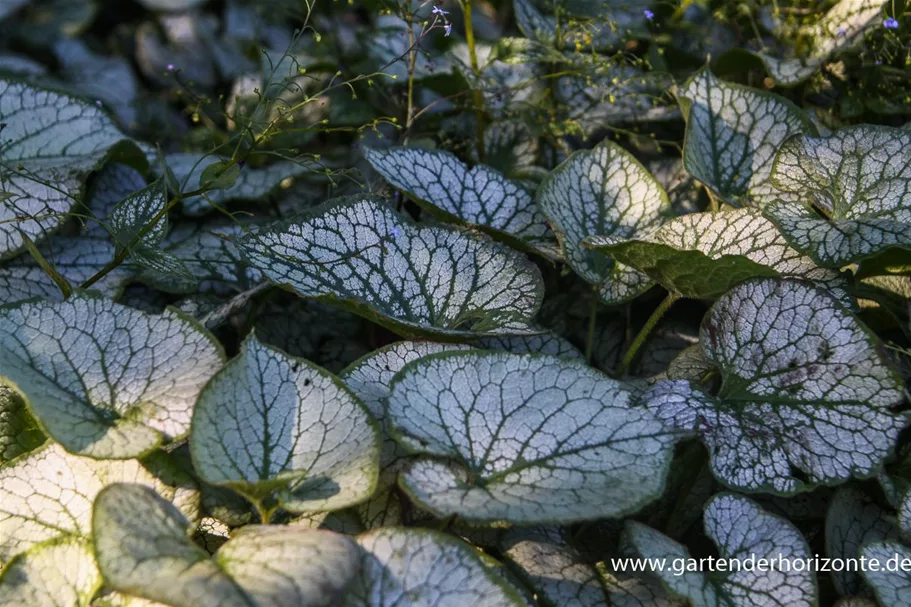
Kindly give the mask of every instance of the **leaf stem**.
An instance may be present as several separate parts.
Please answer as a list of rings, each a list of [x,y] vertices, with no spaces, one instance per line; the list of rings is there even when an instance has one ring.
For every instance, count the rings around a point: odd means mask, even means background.
[[[466,41],[468,48],[471,66],[475,76],[479,82],[480,76],[480,71],[473,28],[473,21],[471,7],[471,0],[461,0],[460,5],[463,11],[465,32]],[[486,161],[486,155],[484,143],[484,103],[482,94],[480,90],[473,90],[473,98],[475,107],[476,123],[476,142],[478,158],[482,163]]]
[[[621,363],[616,373],[617,378],[625,376],[640,350],[643,345],[662,317],[679,297],[679,296],[673,293],[669,293],[666,297],[653,312],[635,338],[625,354]]]
[[[597,314],[599,305],[599,301],[596,295],[592,300],[590,310],[585,353],[585,359],[588,364],[591,364],[593,349],[593,345]]]

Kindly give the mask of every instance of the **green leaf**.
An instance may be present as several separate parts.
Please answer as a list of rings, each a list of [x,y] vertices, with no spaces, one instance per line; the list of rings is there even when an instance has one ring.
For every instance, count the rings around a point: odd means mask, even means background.
[[[102,584],[101,576],[95,564],[92,550],[88,541],[75,538],[62,538],[36,546],[12,559],[0,573],[0,607],[87,607]]]
[[[789,101],[774,94],[718,80],[708,69],[703,69],[687,81],[676,93],[687,124],[683,153],[684,165],[687,171],[723,200],[736,207],[761,206],[781,196],[769,179],[772,168],[772,160],[778,148],[785,139],[794,134],[815,133],[815,128],[803,111]]]
[[[525,334],[541,332],[528,326],[541,303],[543,287],[538,269],[515,251],[476,235],[442,227],[417,225],[378,200],[353,198],[327,204],[294,219],[243,237],[236,243],[247,261],[273,281],[291,288],[300,295],[332,301],[405,335],[432,335],[451,338],[487,334]]]
[[[851,487],[842,487],[835,494],[829,504],[825,526],[825,533],[827,556],[834,559],[859,559],[861,547],[869,543],[898,538],[898,530],[891,515],[877,504],[859,488]],[[844,571],[833,571],[832,578],[836,589],[841,596],[872,596],[859,571],[850,570],[846,567]]]
[[[533,248],[538,244],[548,244],[552,239],[544,218],[537,209],[531,195],[518,184],[509,180],[496,170],[481,164],[470,168],[450,152],[409,148],[394,148],[382,149],[364,148],[364,156],[377,171],[393,186],[404,191],[446,219],[454,219],[485,230],[495,236],[513,237]]]
[[[784,518],[768,513],[750,500],[733,494],[719,494],[710,500],[705,508],[704,521],[705,533],[717,547],[720,558],[740,561],[742,568],[729,567],[727,572],[715,571],[710,574],[690,569],[678,576],[670,567],[655,571],[670,591],[689,600],[692,607],[713,607],[721,605],[736,607],[776,607],[784,604],[790,607],[815,607],[819,598],[815,573],[809,568],[787,570],[783,567],[770,571],[752,567],[750,571],[743,564],[761,559],[778,563],[779,559],[793,564],[798,558],[805,563],[813,558],[807,543],[796,528]],[[638,522],[628,522],[625,535],[643,559],[665,559],[668,564],[677,559],[692,559],[685,546]]]
[[[108,156],[135,146],[130,144],[108,116],[96,106],[80,99],[20,82],[0,79],[0,120],[3,145],[0,149],[0,190],[12,195],[0,203],[0,257],[6,257],[24,247],[23,235],[37,242],[64,222],[75,200],[81,196],[85,177],[103,164]]]
[[[613,260],[602,253],[583,247],[583,238],[600,235],[627,238],[657,226],[669,209],[668,199],[662,187],[634,157],[616,144],[606,140],[592,150],[575,152],[554,170],[539,187],[537,194],[538,205],[551,222],[564,251],[564,257],[572,269],[584,279],[598,288],[601,298],[608,303],[617,303],[631,299],[648,288],[652,283],[646,276]]]
[[[0,467],[0,561],[5,561],[39,543],[63,537],[87,538],[91,531],[91,506],[97,494],[108,484],[120,482],[140,483],[154,488],[168,497],[189,516],[195,516],[198,508],[198,499],[195,491],[188,487],[170,486],[153,474],[154,466],[141,464],[137,460],[103,461],[71,455],[55,444],[48,444]]]
[[[466,543],[450,535],[428,530],[387,527],[358,536],[357,542],[361,549],[360,565],[356,579],[341,606],[346,607],[385,607],[389,605],[436,607],[471,605],[489,607],[523,607],[527,605],[516,590],[484,564],[476,551]]]
[[[710,450],[713,473],[726,485],[741,490],[791,494],[821,485],[839,484],[850,478],[874,476],[891,453],[900,430],[906,426],[909,415],[891,410],[903,400],[900,378],[880,353],[881,343],[853,315],[825,291],[796,280],[755,279],[739,285],[717,301],[703,320],[700,335],[702,352],[707,362],[716,367],[722,381],[720,391],[714,395],[703,392],[699,386],[682,380],[659,382],[641,398],[641,403],[672,427],[697,433]]]
[[[179,607],[197,607],[201,604],[216,604],[222,607],[264,607],[274,605],[306,605],[316,607],[337,605],[355,573],[359,556],[356,544],[341,535],[298,527],[268,526],[250,526],[234,536],[211,557],[190,540],[190,523],[169,503],[147,487],[130,484],[115,484],[103,490],[95,500],[92,522],[96,559],[107,586],[119,591]]]
[[[223,174],[219,173],[229,161],[209,154],[195,153],[177,153],[166,156],[167,166],[173,173],[184,192],[196,189],[196,184],[202,185],[206,182],[214,179],[218,189],[206,193],[206,197],[216,205],[238,200],[258,201],[279,189],[285,179],[297,177],[309,171],[309,169],[291,161],[281,161],[262,168],[254,168],[249,166],[242,168],[237,164]],[[209,202],[201,196],[183,198],[182,203],[184,212],[194,216],[203,215],[215,210]]]
[[[34,416],[48,435],[72,452],[93,457],[121,459],[136,457],[155,449],[162,441],[180,438],[188,432],[193,405],[201,389],[224,361],[222,349],[211,335],[171,309],[156,317],[100,298],[76,295],[61,303],[34,301],[0,310],[0,379],[22,394]]]
[[[206,166],[199,178],[199,187],[215,190],[226,190],[231,188],[236,184],[241,172],[241,168],[239,164],[235,162],[225,161],[218,161]]]
[[[28,411],[25,402],[16,392],[5,386],[0,385],[0,466],[21,455],[37,448],[46,441],[46,437]]]
[[[113,238],[120,248],[135,246],[154,247],[162,241],[168,232],[167,215],[161,215],[167,204],[167,193],[164,180],[160,179],[124,198],[111,210],[110,223]],[[143,230],[147,231],[140,237]]]
[[[672,292],[683,297],[700,298],[718,297],[746,279],[765,276],[784,276],[805,278],[834,286],[844,286],[837,271],[821,269],[808,257],[791,248],[772,223],[754,209],[741,209],[728,212],[690,214],[674,219],[652,231],[628,239],[600,236],[586,238],[585,245],[604,252],[622,263],[641,271]]]
[[[341,373],[340,377],[350,389],[364,404],[380,426],[382,441],[380,457],[380,471],[375,492],[371,499],[357,508],[359,514],[368,528],[401,523],[400,505],[395,486],[399,474],[405,467],[407,453],[394,440],[385,411],[385,403],[390,393],[390,385],[394,376],[407,364],[427,355],[446,351],[469,350],[470,346],[458,344],[445,344],[430,342],[406,342],[395,343],[375,351],[356,361]]]
[[[541,603],[549,607],[563,607],[573,605],[588,607],[680,607],[678,600],[668,598],[659,583],[643,576],[622,572],[610,572],[604,563],[591,564],[568,542],[566,530],[556,527],[536,526],[528,528],[513,528],[506,532],[501,544],[504,557],[517,568],[523,578],[534,588]]]
[[[765,215],[776,224],[791,246],[809,256],[822,266],[836,268],[859,261],[884,256],[893,248],[900,249],[906,264],[911,259],[911,131],[879,126],[861,125],[843,129],[825,137],[796,136],[784,142],[776,156],[771,178],[778,188],[791,196],[787,199],[774,202],[764,209]]]
[[[393,380],[386,411],[397,441],[407,450],[426,456],[415,461],[399,483],[421,506],[441,517],[456,515],[467,521],[510,521],[514,523],[566,522],[623,515],[637,510],[661,494],[677,433],[667,431],[647,410],[630,407],[631,395],[623,385],[577,361],[540,355],[477,351],[435,353],[405,366]]]
[[[242,344],[240,354],[211,379],[199,396],[193,416],[190,444],[195,468],[206,482],[230,487],[260,503],[269,500],[292,512],[336,510],[364,501],[375,491],[381,438],[367,410],[336,377],[306,360],[295,358],[260,343],[253,334]]]

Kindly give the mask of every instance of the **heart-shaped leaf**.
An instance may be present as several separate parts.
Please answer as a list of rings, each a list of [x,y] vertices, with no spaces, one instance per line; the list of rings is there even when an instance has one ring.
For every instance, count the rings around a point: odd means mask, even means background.
[[[238,248],[253,267],[261,270],[271,280],[288,286],[304,297],[322,298],[337,303],[406,335],[434,335],[451,338],[484,334],[524,334],[541,332],[528,326],[541,303],[543,288],[538,269],[516,252],[479,236],[441,227],[416,225],[380,200],[354,198],[328,204],[298,218],[248,235],[238,241]]]
[[[772,161],[779,146],[789,136],[802,133],[815,133],[815,128],[803,111],[789,101],[774,94],[718,80],[708,69],[704,69],[687,81],[676,93],[687,124],[683,153],[684,165],[687,171],[723,200],[737,207],[760,206],[781,196],[769,179],[772,168]]]
[[[534,248],[538,244],[548,244],[550,232],[531,195],[518,184],[509,180],[496,170],[483,165],[470,168],[449,152],[412,148],[366,149],[363,155],[389,183],[407,193],[447,219],[453,219],[485,229],[493,235],[516,239]]]
[[[601,298],[608,303],[618,303],[632,298],[644,291],[652,283],[645,275],[616,262],[605,254],[583,247],[585,237],[602,235],[626,238],[659,225],[669,209],[669,201],[662,187],[634,157],[615,143],[606,140],[591,150],[575,152],[553,171],[540,186],[537,193],[537,203],[552,225],[563,248],[566,261],[575,272],[598,288]]]
[[[99,298],[77,295],[62,303],[35,301],[0,310],[0,379],[22,394],[44,431],[71,452],[94,457],[121,459],[147,454],[165,440],[180,438],[188,432],[193,405],[201,389],[224,361],[222,349],[212,336],[176,311],[168,310],[158,317]]]
[[[709,573],[699,570],[686,569],[680,573],[672,569],[671,563],[687,563],[691,558],[686,547],[666,536],[638,522],[628,522],[625,535],[642,558],[663,560],[669,565],[654,571],[672,593],[687,598],[693,607],[711,607],[723,605],[734,607],[771,607],[781,605],[792,607],[813,607],[817,605],[818,595],[816,577],[810,567],[782,566],[770,571],[768,566],[760,568],[755,565],[760,560],[791,563],[812,561],[813,555],[800,533],[788,520],[765,511],[749,499],[731,494],[720,494],[711,499],[705,508],[704,521],[705,532],[718,548],[719,558],[729,560],[731,566]]]
[[[205,482],[230,486],[266,508],[279,506],[293,512],[332,510],[343,508],[365,500],[374,492],[377,477],[380,443],[379,434],[368,411],[335,376],[305,360],[291,357],[258,341],[253,335],[242,344],[240,353],[210,380],[200,395],[194,411],[190,443],[195,468]]]
[[[160,179],[124,198],[112,209],[110,217],[110,225],[115,242],[122,248],[133,246],[154,246],[159,244],[168,232],[167,216],[163,214],[168,200],[164,179]]]
[[[87,538],[91,531],[91,505],[98,493],[108,484],[120,482],[139,483],[155,488],[178,504],[189,516],[195,516],[198,503],[195,491],[182,487],[170,487],[153,475],[151,464],[141,464],[137,460],[101,461],[69,454],[58,445],[51,444],[16,459],[0,468],[0,562],[5,560],[39,543],[63,537]]]
[[[63,538],[37,545],[13,558],[0,573],[0,607],[40,607],[87,606],[102,584],[101,576],[95,564],[91,546],[87,540],[75,538]]]
[[[517,591],[484,564],[476,551],[467,544],[450,535],[428,530],[387,527],[358,536],[357,541],[361,549],[360,567],[356,579],[342,605],[346,607],[386,607],[390,605],[433,607],[453,607],[471,605],[490,607],[524,607],[526,604]]]
[[[892,450],[899,432],[907,423],[908,415],[890,410],[903,401],[900,378],[880,353],[881,344],[853,315],[825,291],[797,280],[756,279],[740,284],[716,302],[703,321],[700,336],[703,355],[721,377],[721,387],[716,395],[707,394],[696,384],[680,380],[658,383],[641,398],[642,404],[673,427],[698,433],[710,450],[713,472],[720,481],[741,490],[795,493],[820,484],[838,484],[852,477],[874,476]]]
[[[837,286],[841,281],[837,272],[820,268],[808,257],[791,248],[771,222],[767,220],[756,209],[740,209],[721,213],[694,213],[674,219],[652,231],[626,239],[602,236],[590,237],[585,242],[588,246],[603,251],[619,261],[644,273],[673,293],[683,297],[702,298],[718,297],[746,279],[764,276],[787,276],[800,277]]]
[[[825,525],[826,546],[829,557],[835,559],[859,559],[861,547],[869,543],[898,538],[898,530],[891,515],[871,499],[862,491],[854,487],[843,487],[836,492],[829,505]],[[833,571],[832,578],[836,589],[841,596],[871,596],[870,590],[866,585],[860,572],[847,567],[842,571]]]
[[[562,607],[572,605],[591,607],[683,607],[680,600],[668,597],[658,582],[643,576],[619,571],[611,572],[604,563],[591,564],[569,543],[566,531],[562,528],[537,526],[528,528],[513,528],[506,533],[501,544],[504,557],[518,569],[521,575],[534,588],[541,603],[549,607]]]
[[[97,563],[107,585],[113,589],[178,607],[196,607],[202,604],[216,604],[222,607],[262,607],[274,605],[311,605],[315,607],[337,605],[355,574],[359,556],[357,546],[343,536],[329,532],[283,526],[249,527],[225,543],[212,558],[190,540],[190,524],[178,510],[148,487],[130,484],[115,484],[103,490],[95,500],[92,523]]]
[[[213,188],[205,194],[206,198],[199,195],[182,199],[183,211],[190,215],[203,215],[215,210],[212,204],[218,205],[237,200],[258,200],[268,195],[280,187],[281,182],[287,179],[297,177],[309,171],[307,167],[288,161],[283,161],[258,169],[247,166],[240,168],[236,163],[232,165],[231,175],[234,179],[228,183],[224,170],[217,176],[212,175],[220,167],[224,167],[227,160],[216,156],[198,153],[179,153],[167,155],[166,160],[167,165],[180,185],[183,192],[195,190],[203,185],[203,179],[206,168],[216,166],[210,172],[208,187]]]
[[[630,407],[631,395],[623,385],[577,361],[540,355],[476,351],[442,353],[426,356],[406,366],[394,378],[386,409],[396,440],[409,451],[437,458],[450,458],[449,462],[424,457],[415,462],[399,482],[419,504],[441,517],[456,515],[468,521],[510,521],[515,523],[562,522],[617,516],[636,511],[661,493],[677,434],[666,430],[648,411]]]
[[[811,257],[821,266],[834,268],[888,254],[891,248],[901,249],[902,260],[911,261],[911,131],[881,126],[861,125],[843,129],[825,137],[798,136],[784,142],[776,156],[771,178],[778,188],[792,197],[768,205],[763,211],[778,227],[791,246]]]
[[[107,114],[87,101],[20,82],[0,79],[0,138],[4,142],[0,152],[0,191],[13,195],[0,202],[0,257],[8,256],[24,246],[24,235],[36,242],[62,224],[77,198],[81,196],[85,177],[104,163],[110,155],[128,155],[143,165],[140,151],[121,133]]]

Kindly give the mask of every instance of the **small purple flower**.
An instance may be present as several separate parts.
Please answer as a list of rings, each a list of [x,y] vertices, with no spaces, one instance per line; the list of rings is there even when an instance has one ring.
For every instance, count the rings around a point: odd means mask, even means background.
[[[438,6],[434,6],[432,10],[432,14],[443,16],[449,14],[449,11],[446,11],[442,9],[442,8]]]
[[[96,106],[101,107],[103,105],[101,100],[96,100],[95,102]]]
[[[646,19],[650,21],[654,19],[654,14],[651,10],[647,9],[646,8],[643,12],[643,16],[644,15]]]
[[[392,239],[396,239],[398,237],[399,231],[397,225],[396,227],[391,228],[390,235]]]
[[[873,63],[877,66],[883,65],[881,60],[877,60]]]
[[[444,25],[445,35],[447,37],[451,34],[452,30],[452,23],[448,23]]]
[[[899,22],[893,17],[889,17],[883,21],[883,26],[888,29],[899,29]]]
[[[175,70],[175,66],[172,64],[168,64],[167,66],[167,70],[170,72],[172,72]]]
[[[845,37],[846,36],[846,32],[844,28],[838,28],[837,34],[841,37]]]

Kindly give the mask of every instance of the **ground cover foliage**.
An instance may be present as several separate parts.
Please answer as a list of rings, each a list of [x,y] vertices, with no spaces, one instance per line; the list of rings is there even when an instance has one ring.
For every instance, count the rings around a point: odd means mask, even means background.
[[[907,381],[911,371],[911,23],[902,0],[678,0],[366,0],[0,0],[0,606],[58,607],[223,606],[461,607],[900,606],[911,604],[911,572],[896,570],[676,571],[669,564],[683,558],[911,559],[911,453]],[[666,558],[667,569],[623,570],[620,557]]]

